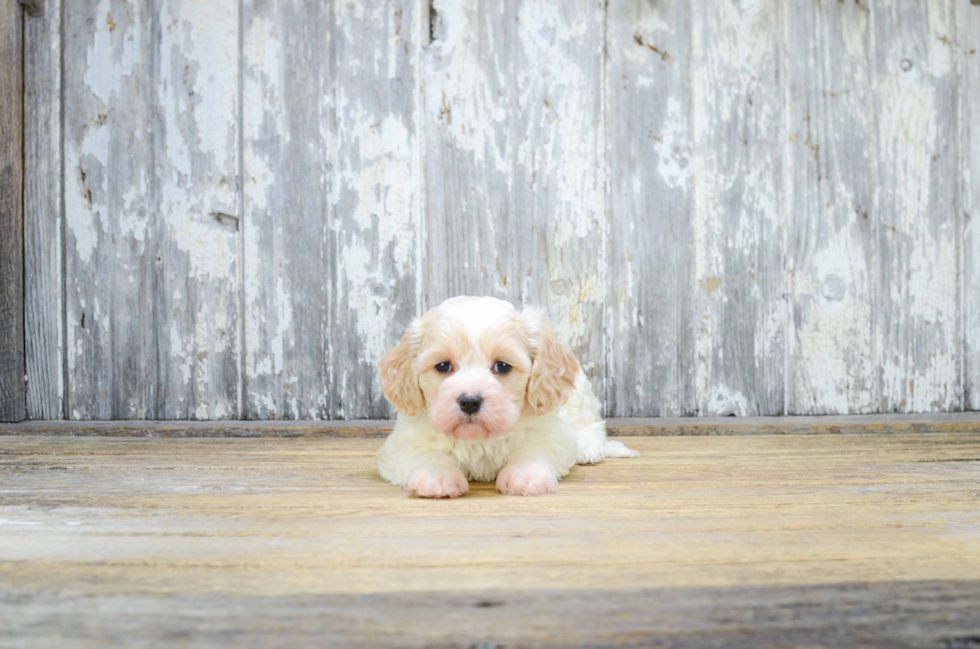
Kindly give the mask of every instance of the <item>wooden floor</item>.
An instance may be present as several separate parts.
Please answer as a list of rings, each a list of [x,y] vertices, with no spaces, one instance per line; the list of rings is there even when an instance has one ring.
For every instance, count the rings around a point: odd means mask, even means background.
[[[499,496],[489,484],[477,484],[469,497],[451,501],[421,501],[379,480],[373,464],[380,439],[172,439],[30,436],[0,437],[0,646],[339,646],[426,647],[621,646],[761,647],[776,646],[980,648],[980,433],[962,433],[630,438],[644,457],[573,469],[558,495],[529,499]]]

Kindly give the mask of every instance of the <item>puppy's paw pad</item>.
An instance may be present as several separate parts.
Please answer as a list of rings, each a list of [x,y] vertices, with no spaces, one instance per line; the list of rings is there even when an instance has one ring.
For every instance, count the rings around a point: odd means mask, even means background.
[[[410,492],[419,497],[432,498],[455,498],[469,493],[468,482],[464,474],[458,469],[450,469],[425,467],[416,470],[410,477],[407,488]]]
[[[541,462],[521,462],[507,465],[497,477],[496,486],[499,492],[506,495],[533,496],[556,493],[558,489],[558,478],[556,472],[551,466]]]

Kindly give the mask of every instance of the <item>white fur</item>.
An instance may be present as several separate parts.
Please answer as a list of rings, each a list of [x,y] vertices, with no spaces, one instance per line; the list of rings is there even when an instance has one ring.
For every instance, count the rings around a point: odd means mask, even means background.
[[[557,492],[559,479],[567,475],[574,464],[595,464],[609,457],[634,457],[638,454],[617,441],[607,440],[605,426],[600,416],[600,405],[586,376],[579,370],[575,375],[574,386],[565,403],[541,415],[525,401],[515,424],[507,430],[484,439],[468,439],[442,432],[434,424],[427,406],[412,416],[399,412],[395,428],[378,453],[378,469],[383,478],[422,497],[458,497],[468,492],[468,481],[495,481],[499,491],[504,494],[530,496]],[[510,304],[490,298],[456,298],[443,304],[452,307],[445,318],[456,317],[458,305],[473,306],[465,323],[469,340],[478,340],[481,328],[506,318],[514,318],[516,313]],[[416,373],[406,380],[418,380]],[[400,380],[398,385],[410,385]]]
[[[628,448],[619,441],[608,440],[604,422],[600,416],[600,403],[592,391],[591,385],[586,376],[580,371],[576,377],[575,390],[563,408],[577,436],[577,450],[576,463],[581,464],[596,464],[609,457],[616,458],[638,457],[639,453]]]

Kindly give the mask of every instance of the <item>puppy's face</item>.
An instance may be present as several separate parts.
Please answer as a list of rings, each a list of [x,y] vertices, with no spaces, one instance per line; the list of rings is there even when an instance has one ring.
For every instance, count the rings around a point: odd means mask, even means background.
[[[542,415],[565,402],[573,390],[577,364],[569,350],[558,341],[540,313],[536,311],[517,312],[509,303],[492,298],[461,297],[446,301],[412,324],[399,345],[388,353],[379,366],[386,398],[403,414],[413,415],[425,409],[436,429],[454,439],[485,439],[508,434],[524,410],[530,408]]]

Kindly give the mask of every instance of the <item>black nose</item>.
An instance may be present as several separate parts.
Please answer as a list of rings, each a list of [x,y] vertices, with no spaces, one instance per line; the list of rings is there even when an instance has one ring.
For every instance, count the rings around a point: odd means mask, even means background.
[[[457,399],[460,409],[464,412],[471,415],[477,413],[481,408],[483,400],[481,396],[473,394],[463,394]]]

